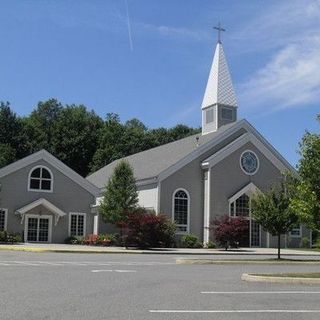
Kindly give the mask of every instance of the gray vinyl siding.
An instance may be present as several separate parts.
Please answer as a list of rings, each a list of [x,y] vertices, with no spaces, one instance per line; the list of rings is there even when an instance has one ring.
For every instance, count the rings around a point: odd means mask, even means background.
[[[44,160],[40,160],[32,164],[1,178],[0,182],[2,186],[2,190],[0,194],[0,207],[8,209],[8,213],[7,230],[13,232],[23,233],[24,229],[24,221],[22,225],[20,216],[16,215],[15,211],[41,198],[44,198],[66,213],[67,215],[59,219],[57,226],[54,225],[54,218],[52,225],[52,242],[62,243],[68,235],[69,219],[69,213],[72,212],[86,213],[86,233],[92,233],[93,229],[93,216],[90,207],[94,202],[94,196],[80,186],[61,172],[56,169]],[[38,165],[43,165],[49,168],[53,174],[53,193],[28,191],[28,176],[31,169]],[[44,208],[37,207],[29,213],[39,213],[41,209],[42,214],[51,214]]]
[[[171,175],[160,183],[160,212],[165,214],[172,218],[172,199],[174,191],[180,188],[186,189],[190,195],[190,232],[198,236],[200,240],[203,240],[203,228],[204,196],[204,172],[201,166],[202,161],[203,161],[216,152],[244,133],[245,131],[242,129],[224,141],[185,166]]]
[[[280,181],[281,177],[281,173],[278,168],[273,165],[252,143],[248,143],[237,150],[213,167],[211,169],[211,188],[210,211],[210,215],[211,219],[228,214],[229,214],[229,204],[228,199],[251,182],[255,184],[261,191],[265,191],[271,187],[275,183]],[[257,155],[259,159],[259,169],[257,173],[251,176],[245,174],[240,167],[240,157],[243,151],[248,149],[254,151]],[[262,230],[261,235],[261,246],[267,246],[267,236],[266,232]],[[273,241],[270,236],[270,245]]]

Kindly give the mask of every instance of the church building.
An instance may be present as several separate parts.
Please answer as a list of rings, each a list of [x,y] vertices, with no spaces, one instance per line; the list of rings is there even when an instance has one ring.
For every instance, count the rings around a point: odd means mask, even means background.
[[[156,214],[165,214],[177,224],[177,237],[191,233],[195,235],[205,244],[214,237],[208,228],[213,219],[225,215],[232,217],[245,217],[248,221],[249,229],[245,245],[251,247],[276,247],[276,239],[266,232],[251,218],[250,199],[257,190],[265,191],[281,179],[281,174],[287,171],[295,171],[292,167],[258,131],[246,119],[238,120],[237,113],[238,105],[222,44],[220,39],[217,44],[201,108],[202,120],[202,132],[198,134],[123,158],[133,167],[139,194],[139,205],[154,210]],[[121,159],[115,161],[92,174],[85,179],[47,152],[43,150],[0,169],[0,230],[22,233],[25,242],[50,242],[63,243],[67,236],[83,236],[92,233],[110,232],[110,226],[103,222],[97,211],[104,188],[114,169]],[[310,237],[310,232],[302,226],[296,226],[283,240],[283,245],[298,247],[302,237]]]
[[[219,38],[216,48],[201,108],[202,120],[202,133],[198,134],[139,153],[124,158],[133,168],[139,191],[139,204],[144,207],[169,216],[177,225],[177,235],[192,233],[200,238],[204,244],[208,243],[212,235],[209,231],[210,222],[215,218],[225,215],[232,217],[244,217],[248,220],[249,230],[245,246],[264,247],[276,246],[276,238],[267,233],[251,218],[250,207],[250,198],[258,190],[265,191],[281,180],[282,173],[295,170],[256,129],[246,119],[238,120],[237,115],[238,106],[236,96],[222,44]],[[89,181],[102,190],[121,159],[115,161],[87,177]],[[283,239],[283,245],[292,246],[299,246],[302,236],[310,236],[309,231],[297,225],[288,236]]]

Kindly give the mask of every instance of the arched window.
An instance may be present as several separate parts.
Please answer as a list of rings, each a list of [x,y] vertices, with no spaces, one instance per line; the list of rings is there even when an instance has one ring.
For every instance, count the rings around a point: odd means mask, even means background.
[[[29,176],[28,186],[28,190],[33,191],[35,191],[52,192],[53,188],[53,177],[51,171],[47,168],[43,166],[37,166],[30,171]]]
[[[185,233],[189,232],[189,206],[190,206],[188,193],[184,190],[180,189],[174,193],[173,200],[173,219],[177,226],[177,232],[180,233]]]

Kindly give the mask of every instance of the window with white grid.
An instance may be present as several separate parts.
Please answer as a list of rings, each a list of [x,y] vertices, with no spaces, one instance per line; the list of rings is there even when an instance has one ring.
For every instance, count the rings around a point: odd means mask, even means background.
[[[33,191],[51,192],[53,188],[53,179],[51,171],[47,168],[43,166],[37,166],[31,170],[29,175],[28,190]]]
[[[85,234],[85,214],[83,213],[71,213],[70,216],[70,236],[84,236]]]
[[[189,212],[189,197],[187,193],[183,190],[179,190],[175,192],[174,197],[174,220],[177,226],[177,231],[183,233],[188,232]]]
[[[6,223],[7,213],[6,215],[7,211],[4,209],[0,209],[0,231],[2,231],[6,230]]]

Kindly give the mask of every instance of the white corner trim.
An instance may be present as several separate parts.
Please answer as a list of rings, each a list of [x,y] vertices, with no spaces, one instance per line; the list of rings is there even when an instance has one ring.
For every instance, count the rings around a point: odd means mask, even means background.
[[[84,216],[84,222],[83,231],[83,235],[81,236],[85,236],[86,234],[86,220],[87,216],[86,213],[80,212],[69,212],[68,231],[68,235],[70,238],[71,234],[71,216],[74,215],[80,216]],[[78,226],[78,221],[77,224]]]
[[[55,157],[45,150],[41,150],[37,152],[28,156],[9,165],[1,169],[0,170],[0,178],[12,173],[34,163],[38,161],[43,160],[55,168],[67,177],[69,178],[93,195],[98,197],[100,190],[90,182],[86,179],[81,176],[61,161]]]
[[[42,165],[38,165],[30,169],[28,176],[28,179],[27,184],[28,182],[27,189],[28,191],[37,192],[53,193],[53,189],[54,177],[52,171],[46,166]],[[42,169],[43,168],[47,170],[50,173],[51,179],[43,179],[46,181],[51,181],[50,188],[50,190],[45,190],[41,189],[41,183],[42,179],[41,174],[39,179],[35,178],[40,181],[40,185],[39,183],[40,189],[34,189],[30,188],[30,181],[32,172],[38,168]]]
[[[284,172],[289,169],[283,161],[279,159],[278,154],[274,155],[274,149],[270,150],[270,146],[268,145],[266,146],[264,142],[260,141],[254,134],[250,133],[246,133],[236,139],[228,145],[211,156],[203,161],[202,166],[204,168],[208,167],[212,167],[237,150],[246,144],[250,142],[269,160],[270,160],[273,165],[279,169],[279,171]]]
[[[205,180],[204,181],[205,184],[204,189],[206,193],[204,195],[204,222],[203,239],[203,243],[204,245],[208,244],[210,236],[210,229],[209,231],[210,223],[210,198],[211,200],[210,193],[210,185],[211,175],[211,171],[210,169],[206,171],[207,179]]]
[[[261,190],[253,183],[251,182],[245,186],[235,194],[231,197],[228,200],[229,204],[230,204],[236,200],[242,195],[248,193],[254,194],[255,193]]]
[[[175,223],[174,214],[175,214],[174,207],[175,195],[177,191],[183,191],[187,194],[188,198],[187,218],[187,231],[183,232],[181,231],[177,231],[176,234],[186,234],[190,233],[190,204],[191,200],[189,192],[185,189],[180,187],[173,192],[172,197],[172,222]]]
[[[4,213],[4,220],[5,218],[4,225],[4,231],[8,230],[7,229],[8,219],[8,209],[2,208],[0,208],[0,211],[3,211]]]

